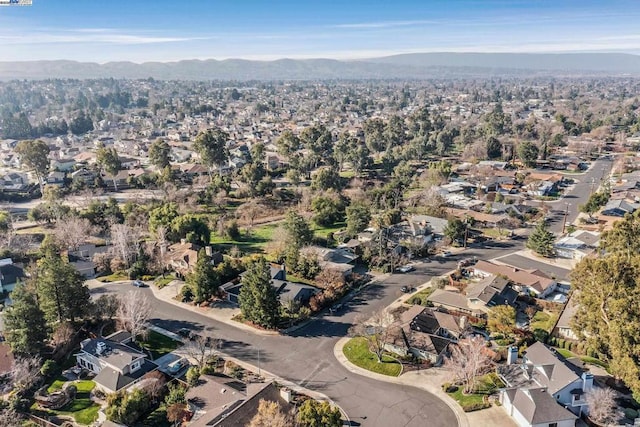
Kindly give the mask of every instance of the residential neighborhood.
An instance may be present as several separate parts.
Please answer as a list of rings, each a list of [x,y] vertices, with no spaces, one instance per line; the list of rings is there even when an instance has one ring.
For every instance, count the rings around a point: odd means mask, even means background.
[[[510,80],[320,81],[215,81],[120,79],[6,81],[0,84],[0,283],[2,310],[0,353],[4,402],[0,412],[28,425],[155,426],[262,426],[271,416],[285,426],[536,426],[633,425],[639,422],[640,369],[636,353],[639,233],[640,179],[636,80],[530,77]]]

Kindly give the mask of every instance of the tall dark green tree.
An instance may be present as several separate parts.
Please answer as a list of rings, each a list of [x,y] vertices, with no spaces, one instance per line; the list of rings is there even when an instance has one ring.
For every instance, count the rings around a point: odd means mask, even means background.
[[[555,239],[554,235],[549,231],[544,219],[539,221],[535,228],[531,233],[526,244],[527,248],[532,250],[539,255],[546,257],[551,257],[554,253],[554,246],[553,246]]]
[[[264,258],[259,258],[249,264],[245,273],[242,277],[242,286],[240,291],[239,300],[240,307],[243,317],[247,320],[266,328],[276,328],[279,319],[280,303],[276,290],[271,284],[270,267]]]
[[[519,144],[517,148],[517,152],[518,156],[523,164],[528,167],[535,167],[538,159],[540,149],[531,141],[524,141]]]
[[[117,152],[114,147],[107,148],[101,143],[96,152],[96,162],[101,168],[105,172],[111,175],[113,180],[114,190],[117,191],[116,174],[121,170],[122,166],[120,159]]]
[[[313,238],[313,231],[310,227],[308,221],[306,220],[294,210],[289,210],[287,213],[284,224],[284,228],[288,235],[288,244],[295,246],[299,248],[310,243]]]
[[[227,143],[229,140],[229,134],[218,128],[214,128],[199,133],[196,137],[193,144],[193,148],[199,155],[202,161],[209,169],[210,178],[212,178],[214,169],[219,168],[229,159],[229,153]]]
[[[161,139],[158,139],[153,142],[149,148],[149,161],[159,169],[163,169],[170,165],[170,160],[171,148],[165,140]]]
[[[368,227],[371,220],[371,211],[369,206],[363,202],[352,202],[346,209],[346,219],[347,233],[352,237],[364,230]]]
[[[84,283],[84,277],[67,261],[61,257],[56,247],[45,242],[41,248],[44,256],[38,260],[35,277],[35,283],[39,306],[43,311],[48,322],[53,323],[69,320],[73,322],[89,312],[91,303],[89,289]]]
[[[198,259],[195,267],[193,271],[189,276],[187,280],[194,294],[194,302],[200,303],[208,300],[216,294],[220,285],[220,278],[216,270],[211,262],[211,258],[207,255],[204,249],[201,249],[198,253]]]
[[[458,242],[464,239],[467,226],[464,221],[457,218],[451,218],[447,223],[443,231],[445,236],[447,237],[454,243]]]
[[[11,296],[13,304],[6,309],[4,313],[4,326],[6,338],[14,354],[21,356],[32,356],[40,353],[44,347],[48,334],[48,328],[44,314],[37,304],[37,299],[35,293],[28,288],[25,284],[18,284],[13,291]]]
[[[21,141],[16,145],[15,151],[20,157],[22,166],[33,171],[37,178],[40,186],[41,194],[44,194],[44,178],[49,170],[50,162],[48,157],[50,150],[47,144],[40,140],[27,140]]]
[[[339,427],[343,425],[340,410],[336,407],[331,406],[330,402],[324,401],[317,401],[313,399],[308,399],[301,405],[297,415],[297,421],[304,427]]]

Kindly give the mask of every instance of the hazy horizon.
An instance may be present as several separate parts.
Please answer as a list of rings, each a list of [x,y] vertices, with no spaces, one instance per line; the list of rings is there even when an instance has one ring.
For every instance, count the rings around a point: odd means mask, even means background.
[[[300,2],[288,0],[271,1],[247,0],[242,2],[194,0],[187,3],[164,0],[130,2],[115,0],[105,3],[82,0],[33,0],[33,5],[24,7],[0,7],[0,58],[4,61],[61,60],[104,63],[117,61],[146,62],[171,62],[183,60],[232,59],[262,60],[323,58],[344,60],[363,59],[407,53],[617,53],[640,54],[640,31],[637,24],[640,12],[634,0],[616,0],[608,2],[567,0],[562,2],[517,0],[507,2],[500,0],[475,1],[469,0],[429,1],[399,0],[392,3],[374,3],[363,0],[340,2],[335,0]]]

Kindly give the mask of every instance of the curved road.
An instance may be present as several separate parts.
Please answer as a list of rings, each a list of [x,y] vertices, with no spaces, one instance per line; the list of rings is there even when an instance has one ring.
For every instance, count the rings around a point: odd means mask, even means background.
[[[305,387],[326,394],[343,408],[351,419],[353,425],[384,427],[393,426],[417,426],[449,427],[457,425],[455,414],[444,402],[428,392],[412,387],[382,382],[352,373],[344,368],[334,357],[333,348],[338,339],[345,336],[356,316],[369,317],[373,312],[390,304],[401,295],[400,288],[404,286],[416,286],[455,268],[457,260],[464,257],[492,258],[518,250],[521,242],[495,243],[493,248],[467,249],[463,254],[445,259],[436,259],[418,264],[415,272],[407,274],[394,274],[383,282],[369,285],[363,292],[346,304],[340,314],[319,316],[304,327],[286,336],[262,336],[216,321],[208,317],[155,298],[150,289],[143,289],[152,301],[152,323],[175,332],[182,327],[205,332],[223,340],[222,351]],[[105,292],[123,293],[133,288],[128,284],[106,284],[91,290],[96,296]]]

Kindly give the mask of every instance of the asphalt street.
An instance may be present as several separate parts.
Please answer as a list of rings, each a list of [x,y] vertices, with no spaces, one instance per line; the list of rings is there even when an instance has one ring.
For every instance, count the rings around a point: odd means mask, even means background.
[[[579,213],[579,206],[585,204],[592,193],[596,191],[602,182],[604,178],[608,176],[613,165],[613,160],[603,158],[596,160],[584,174],[565,174],[566,177],[572,179],[576,182],[570,190],[559,200],[550,202],[544,202],[550,209],[548,222],[550,226],[551,231],[558,233],[562,233],[564,218],[566,213],[566,225],[571,224],[577,220]],[[527,202],[539,206],[542,202]]]
[[[304,327],[286,336],[261,336],[231,326],[155,298],[150,289],[142,289],[151,300],[153,309],[151,323],[175,332],[182,328],[188,328],[223,340],[222,351],[310,389],[326,394],[346,411],[354,425],[382,427],[395,426],[418,426],[449,427],[457,425],[456,417],[449,407],[434,395],[420,389],[378,381],[352,373],[344,368],[333,356],[333,348],[338,339],[346,335],[349,328],[357,317],[368,317],[374,312],[389,305],[400,296],[402,286],[414,287],[455,268],[458,260],[475,256],[486,259],[501,256],[520,249],[523,243],[519,241],[510,241],[483,248],[468,248],[460,254],[446,258],[439,258],[417,263],[415,271],[405,274],[393,274],[383,282],[371,284],[362,292],[346,304],[344,309],[335,315],[323,315],[310,322]],[[123,293],[136,288],[126,284],[106,284],[91,291],[96,295],[107,292]]]

